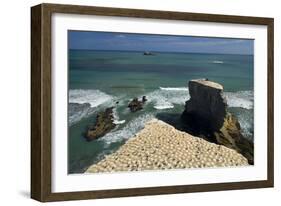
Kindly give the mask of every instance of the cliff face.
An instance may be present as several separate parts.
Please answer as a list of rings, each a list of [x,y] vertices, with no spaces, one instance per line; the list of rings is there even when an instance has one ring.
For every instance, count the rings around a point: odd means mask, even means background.
[[[224,121],[224,117],[226,116],[226,107],[227,105],[225,100],[222,95],[223,87],[216,83],[210,81],[202,80],[191,80],[189,83],[190,100],[186,102],[185,111],[186,114],[191,115],[204,122],[204,128],[210,130],[218,130],[222,125]]]
[[[202,79],[198,80],[191,80],[189,83],[190,100],[186,101],[185,110],[182,115],[183,120],[187,131],[195,135],[202,137],[207,140],[213,142],[226,146],[226,147],[234,149],[245,156],[250,164],[253,164],[253,144],[242,136],[240,129],[240,125],[237,119],[232,114],[227,111],[227,104],[225,99],[223,96],[223,88],[220,84],[206,80]]]

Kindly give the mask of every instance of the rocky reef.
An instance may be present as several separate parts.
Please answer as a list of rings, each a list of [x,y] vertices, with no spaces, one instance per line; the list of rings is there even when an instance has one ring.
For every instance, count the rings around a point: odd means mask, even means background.
[[[186,131],[194,135],[199,136],[211,142],[223,145],[227,147],[235,150],[245,156],[250,164],[254,164],[253,151],[253,143],[248,140],[242,135],[240,125],[236,117],[232,114],[227,111],[227,104],[226,100],[223,95],[223,88],[220,84],[204,79],[190,80],[188,86],[189,87],[190,99],[186,102],[185,109],[182,115],[182,119],[184,123]]]
[[[96,117],[96,121],[94,125],[90,126],[86,133],[85,138],[89,141],[100,138],[101,137],[116,127],[116,124],[114,124],[113,107],[112,107],[105,109],[105,110],[98,113]]]
[[[184,132],[177,130],[172,126],[157,119],[153,119],[145,125],[144,129],[131,138],[115,152],[107,156],[99,162],[89,167],[86,171],[86,173],[106,172],[129,171],[154,170],[194,168],[218,167],[237,166],[247,166],[248,162],[245,157],[234,150],[221,145],[215,144],[200,138],[196,137]]]
[[[147,101],[146,96],[144,96],[143,95],[142,100],[138,100],[138,98],[135,98],[131,101],[130,102],[128,105],[128,108],[129,106],[131,112],[135,112],[139,110],[143,109],[143,106],[146,101]]]

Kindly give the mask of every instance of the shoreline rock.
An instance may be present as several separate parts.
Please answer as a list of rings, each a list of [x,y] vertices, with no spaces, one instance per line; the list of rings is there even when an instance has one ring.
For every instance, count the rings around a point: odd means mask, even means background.
[[[211,143],[201,138],[196,137],[184,132],[177,130],[173,126],[156,119],[154,119],[146,123],[145,127],[133,137],[131,138],[115,152],[107,156],[99,162],[89,167],[85,173],[110,172],[131,171],[154,170],[174,169],[197,168],[218,167],[247,166],[248,162],[246,158],[234,150],[221,145]]]
[[[130,102],[128,105],[128,108],[129,106],[131,112],[135,112],[139,110],[143,109],[143,106],[146,101],[147,101],[146,96],[143,96],[141,101],[138,100],[138,98],[135,98],[131,101]]]
[[[191,80],[188,85],[190,94],[190,99],[186,102],[185,109],[182,115],[182,119],[185,124],[186,130],[187,131],[194,135],[202,137],[208,141],[223,145],[229,148],[234,149],[238,152],[245,156],[248,160],[249,164],[254,164],[254,152],[253,143],[246,139],[242,134],[240,125],[236,117],[232,114],[227,111],[227,104],[226,100],[223,95],[223,88],[220,84],[203,79],[197,80]]]
[[[108,108],[104,111],[98,113],[96,117],[96,121],[94,125],[90,126],[88,130],[87,131],[85,136],[88,141],[93,141],[91,140],[97,139],[101,137],[116,127],[116,124],[114,123],[113,108],[115,107],[111,107],[109,108]]]

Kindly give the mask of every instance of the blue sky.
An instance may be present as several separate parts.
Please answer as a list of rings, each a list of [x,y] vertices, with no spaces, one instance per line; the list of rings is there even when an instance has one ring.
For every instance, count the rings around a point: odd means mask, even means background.
[[[138,51],[147,51],[170,52],[180,52],[203,53],[242,54],[253,54],[254,46],[254,40],[239,39],[219,38],[196,37],[186,36],[153,35],[145,34],[114,33],[112,32],[72,31],[69,31],[68,36],[69,48],[72,49],[103,50],[115,50]]]

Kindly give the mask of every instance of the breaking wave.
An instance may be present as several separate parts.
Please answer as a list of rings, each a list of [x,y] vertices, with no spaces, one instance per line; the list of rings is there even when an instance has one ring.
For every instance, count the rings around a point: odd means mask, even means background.
[[[104,136],[101,138],[97,140],[99,141],[103,141],[108,145],[115,142],[118,142],[125,139],[129,139],[129,138],[134,136],[137,132],[144,128],[146,122],[154,118],[154,115],[150,114],[147,114],[137,117],[129,122],[122,128],[118,130],[108,133]]]
[[[99,90],[89,90],[75,89],[73,90],[69,90],[69,102],[72,103],[80,103],[78,104],[88,103],[92,106],[90,107],[96,107],[106,102],[113,100],[113,97]]]
[[[221,61],[215,60],[211,62],[214,64],[223,64],[225,62]]]
[[[83,118],[83,117],[88,116],[94,112],[94,110],[95,109],[91,108],[90,104],[86,103],[82,104],[74,103],[69,103],[68,106],[68,120],[70,125],[71,125],[77,122]]]
[[[224,96],[225,96],[229,107],[238,107],[248,109],[253,109],[254,103],[254,96],[253,91],[239,91],[237,92],[224,92]]]
[[[184,87],[160,87],[160,88],[154,91],[149,93],[146,95],[148,100],[148,102],[152,102],[154,106],[153,107],[158,110],[169,109],[175,108],[174,107],[175,104],[184,105],[187,99],[189,99],[189,95],[188,88]]]
[[[175,104],[182,105],[184,105],[186,101],[190,98],[189,91],[187,87],[158,87],[160,88],[156,90],[147,94],[146,95],[148,99],[148,101],[153,103],[155,109],[160,110],[167,109],[173,109]],[[253,109],[254,103],[254,96],[253,91],[239,91],[237,92],[224,92],[224,95],[227,101],[229,107],[236,107],[248,109]]]
[[[79,121],[83,118],[88,116],[92,114],[96,111],[96,108],[104,104],[105,105],[109,106],[113,103],[114,97],[107,94],[98,90],[92,90],[72,89],[74,90],[69,90],[69,97],[68,112],[69,124],[71,125]]]
[[[171,91],[189,91],[187,87],[159,87],[160,90]]]

